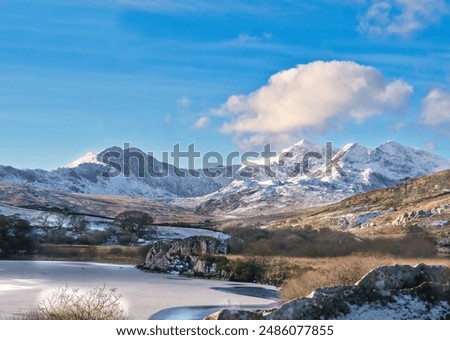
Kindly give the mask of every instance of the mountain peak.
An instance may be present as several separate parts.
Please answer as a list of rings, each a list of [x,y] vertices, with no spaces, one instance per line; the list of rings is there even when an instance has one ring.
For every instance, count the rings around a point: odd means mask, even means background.
[[[386,153],[394,155],[399,153],[398,152],[401,150],[413,150],[413,148],[407,147],[395,141],[390,140],[382,144],[378,147],[377,146],[377,150],[382,151]]]
[[[90,163],[101,164],[102,164],[98,159],[98,154],[94,152],[88,152],[87,154],[74,161],[66,166],[64,167],[69,168],[75,168],[82,164]]]
[[[370,162],[370,157],[372,150],[358,143],[347,143],[342,149],[338,151],[334,158],[337,159],[341,159],[346,162],[353,164],[357,163],[360,164],[366,164]]]
[[[303,139],[298,142],[282,150],[283,153],[287,152],[291,152],[296,155],[299,151],[303,154],[305,152],[313,151],[317,151],[315,152],[322,150],[323,146],[324,145],[313,143],[305,139]]]
[[[301,139],[301,140],[294,144],[293,146],[307,146],[314,145],[314,143],[312,143],[308,140],[304,139]]]

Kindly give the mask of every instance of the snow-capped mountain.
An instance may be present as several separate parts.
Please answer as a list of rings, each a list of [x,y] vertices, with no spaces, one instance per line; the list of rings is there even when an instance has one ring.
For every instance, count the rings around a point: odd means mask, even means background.
[[[408,147],[392,141],[386,142],[373,150],[356,143],[348,144],[339,150],[328,150],[322,145],[314,144],[303,140],[291,147],[283,150],[283,154],[292,153],[283,161],[278,157],[271,159],[270,169],[277,176],[268,176],[262,170],[250,179],[236,179],[227,186],[218,191],[197,199],[197,212],[225,212],[235,214],[243,214],[249,211],[262,213],[275,210],[288,210],[307,207],[335,202],[352,195],[376,189],[388,187],[409,179],[423,176],[431,173],[450,168],[450,161],[438,156],[422,150]],[[245,172],[245,167],[241,167],[241,171]]]
[[[97,154],[91,152],[66,166],[53,171],[35,170],[21,170],[6,166],[0,166],[0,181],[15,184],[25,185],[43,189],[60,190],[58,191],[102,195],[114,195],[165,200],[172,200],[179,197],[197,197],[213,192],[228,184],[232,180],[222,177],[213,178],[202,175],[198,178],[183,169],[178,169],[169,164],[160,162],[151,156],[146,156],[143,162],[138,162],[136,158],[131,157],[129,162],[124,162],[125,151],[118,147],[111,147]],[[139,154],[145,155],[142,151],[135,149],[129,149],[130,155]],[[168,175],[156,176],[163,173],[166,171]],[[105,163],[105,159],[110,161],[109,165]],[[178,176],[185,173],[185,177]],[[120,171],[114,167],[120,167]]]
[[[71,163],[66,166],[66,168],[75,168],[83,164],[104,164],[98,160],[98,154],[94,152],[88,152],[87,154]]]
[[[218,167],[206,170],[188,171],[160,161],[150,155],[139,159],[144,153],[137,149],[124,150],[115,146],[98,153],[90,153],[66,166],[53,171],[35,170],[21,170],[6,166],[0,166],[0,181],[15,184],[25,185],[37,188],[79,193],[102,195],[116,195],[170,201],[188,207],[195,207],[197,212],[227,214],[239,214],[258,211],[264,213],[275,210],[285,210],[333,202],[357,193],[390,186],[405,180],[418,177],[441,170],[450,168],[450,161],[425,151],[404,146],[392,141],[385,143],[374,149],[370,149],[356,143],[346,145],[341,150],[302,140],[267,160],[259,159],[249,163],[226,168]],[[210,175],[218,171],[222,172],[221,176]]]
[[[430,173],[449,168],[450,161],[425,151],[404,146],[394,141],[389,141],[372,150],[356,143],[349,144],[343,147],[334,157],[334,162],[339,164],[347,178],[345,179],[337,174],[333,173],[334,178],[350,182],[361,183],[371,188],[385,187],[406,179],[419,177]]]

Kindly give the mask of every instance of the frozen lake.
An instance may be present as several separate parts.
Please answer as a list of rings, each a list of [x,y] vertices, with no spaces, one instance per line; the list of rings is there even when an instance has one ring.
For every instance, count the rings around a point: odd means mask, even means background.
[[[199,319],[213,311],[222,307],[255,308],[267,306],[276,303],[277,290],[273,287],[260,285],[213,280],[192,279],[163,274],[145,273],[131,266],[93,263],[49,261],[0,261],[0,318],[8,318],[36,307],[40,300],[50,291],[58,287],[87,288],[104,285],[116,288],[129,312],[132,319],[147,319],[151,317],[158,319]]]

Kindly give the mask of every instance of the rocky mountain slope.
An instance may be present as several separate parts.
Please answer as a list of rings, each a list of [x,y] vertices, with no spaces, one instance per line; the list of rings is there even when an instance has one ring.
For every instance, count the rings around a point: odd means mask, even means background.
[[[230,180],[223,178],[212,178],[204,176],[198,178],[188,175],[182,178],[175,173],[182,171],[166,163],[162,163],[149,155],[139,164],[135,158],[130,158],[129,162],[124,161],[124,150],[117,147],[112,147],[98,154],[90,153],[80,159],[75,161],[67,166],[51,171],[22,169],[17,169],[7,166],[0,166],[0,182],[23,185],[41,189],[50,189],[64,192],[100,195],[113,195],[139,198],[156,199],[165,201],[180,197],[187,197],[200,196],[215,191],[227,184]],[[169,175],[160,177],[149,175],[148,168],[157,173],[162,173],[165,169]],[[112,162],[122,167],[122,171],[115,176],[110,175],[117,169],[113,169]],[[103,162],[105,154],[116,154],[120,156],[108,158],[112,163],[107,164]],[[131,149],[129,154],[138,153],[145,155],[141,150]],[[125,174],[125,168],[129,172],[129,176]]]
[[[278,157],[273,159],[270,167],[277,176],[269,178],[260,173],[250,179],[237,179],[218,191],[196,199],[198,212],[209,213],[225,213],[239,216],[251,212],[261,214],[315,206],[338,201],[355,194],[382,188],[386,188],[407,180],[450,168],[450,161],[424,151],[403,146],[395,142],[388,142],[372,150],[358,144],[348,144],[338,151],[326,162],[327,150],[320,145],[312,144],[306,141],[301,141],[292,147],[285,150],[281,153],[290,153],[294,156],[282,163]],[[309,165],[304,166],[304,160],[309,160]],[[308,153],[315,157],[307,158]],[[246,166],[240,169],[245,172]],[[296,166],[298,171],[292,171]]]
[[[120,196],[110,196],[74,193],[70,193],[47,189],[40,189],[22,185],[3,183],[0,182],[0,213],[8,216],[15,215],[30,221],[33,223],[40,217],[48,214],[69,216],[71,215],[98,218],[105,222],[111,221],[120,213],[127,210],[147,211],[154,218],[156,223],[174,223],[179,222],[196,224],[204,221],[206,217],[193,214],[191,211],[173,204],[160,202],[155,200]]]
[[[351,232],[361,237],[396,237],[401,238],[413,234],[431,238],[437,243],[439,253],[450,254],[450,170],[445,170],[433,174],[406,181],[386,189],[379,189],[349,197],[339,202],[318,207],[295,209],[288,212],[262,216],[255,216],[244,221],[240,219],[223,221],[223,226],[231,226],[240,223],[245,226],[254,225],[260,225],[266,228],[312,228],[316,229],[325,228]]]

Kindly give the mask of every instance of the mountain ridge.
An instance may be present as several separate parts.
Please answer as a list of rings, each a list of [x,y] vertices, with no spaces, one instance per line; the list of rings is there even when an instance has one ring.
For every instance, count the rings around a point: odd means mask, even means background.
[[[174,202],[180,206],[194,207],[198,213],[228,215],[254,213],[259,210],[269,211],[321,205],[338,201],[354,194],[391,186],[407,180],[450,168],[450,161],[425,151],[404,146],[394,141],[389,141],[372,150],[357,143],[350,143],[339,149],[327,149],[328,146],[301,140],[268,161],[260,158],[245,164],[226,167],[211,167],[208,172],[204,169],[190,170],[179,168],[147,155],[137,148],[125,150],[119,147],[111,147],[99,153],[91,152],[66,166],[52,171],[22,169],[0,165],[0,182],[16,184],[71,193],[124,196],[128,197],[152,199],[164,202]],[[166,172],[164,176],[151,176],[150,170],[157,174]],[[140,164],[139,154],[145,155],[144,164]],[[129,173],[128,177],[123,174],[126,169]],[[109,178],[103,174],[115,174]],[[221,172],[222,176],[210,176]],[[131,153],[135,158],[128,158]],[[122,168],[118,171],[120,163]]]

